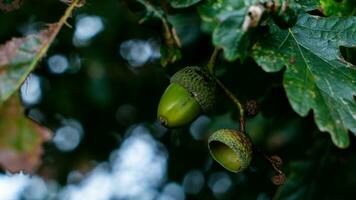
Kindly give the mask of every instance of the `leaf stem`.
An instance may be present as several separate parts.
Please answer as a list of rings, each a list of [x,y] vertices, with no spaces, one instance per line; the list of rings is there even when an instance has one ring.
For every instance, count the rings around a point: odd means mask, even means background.
[[[67,23],[67,19],[70,17],[72,12],[77,6],[81,0],[73,0],[73,1],[70,5],[66,10],[64,14],[60,19],[55,25],[56,25],[53,31],[53,32],[46,43],[43,46],[33,61],[32,61],[30,66],[31,70],[32,71],[39,59],[43,57],[43,56],[47,51],[53,41],[59,32],[63,25]]]
[[[49,25],[54,27],[49,27],[50,34],[51,34],[47,41],[43,44],[39,51],[31,62],[28,67],[24,73],[25,75],[21,77],[17,83],[16,84],[16,88],[17,90],[26,79],[29,73],[34,70],[37,65],[37,64],[41,58],[45,55],[48,49],[55,38],[64,24],[65,24],[67,20],[71,15],[72,11],[80,5],[82,5],[79,3],[83,0],[73,0],[69,7],[66,10],[64,14],[57,23]],[[9,94],[2,99],[0,99],[0,103],[11,96],[10,92]]]
[[[239,112],[239,116],[240,130],[241,132],[245,133],[245,122],[244,113],[244,109],[242,105],[238,99],[235,96],[220,80],[214,76],[216,81],[218,84],[222,89],[225,93],[236,106]]]

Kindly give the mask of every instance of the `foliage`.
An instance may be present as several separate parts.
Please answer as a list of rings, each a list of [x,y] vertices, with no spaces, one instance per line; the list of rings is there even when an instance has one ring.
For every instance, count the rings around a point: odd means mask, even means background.
[[[67,11],[58,23],[50,24],[49,23],[48,28],[34,35],[30,35],[24,38],[15,38],[0,47],[0,60],[1,58],[0,67],[0,80],[1,84],[0,91],[0,104],[10,97],[20,86],[25,80],[29,73],[34,69],[38,62],[46,52],[50,45],[69,16],[71,12],[76,5],[80,1],[78,0],[73,2]]]
[[[352,0],[337,1],[331,0],[322,0],[320,1],[321,5],[322,9],[323,9],[326,16],[349,16],[355,14],[356,10],[356,9],[354,5],[354,1],[353,3]]]
[[[172,7],[177,8],[185,8],[193,5],[201,1],[202,0],[171,0],[169,1]]]
[[[22,107],[21,107],[19,98],[16,95],[10,98],[0,109],[0,114],[3,118],[0,118],[0,164],[9,171],[16,172],[21,170],[29,173],[33,172],[35,168],[41,164],[42,144],[43,143],[50,139],[50,134],[49,130],[37,124],[24,116]]]
[[[11,97],[21,85],[40,60],[45,54],[50,45],[69,16],[71,12],[79,1],[77,0],[72,3],[58,23],[49,24],[47,28],[36,34],[29,35],[23,38],[14,38],[0,47],[0,105],[3,110],[1,114],[0,123],[0,129],[2,145],[1,146],[0,162],[8,171],[18,171],[23,170],[31,173],[39,164],[41,155],[42,143],[49,139],[49,131],[38,127],[40,125],[34,125],[27,121],[21,112],[22,108],[17,97]]]
[[[206,176],[223,170],[216,165],[207,164],[207,151],[201,146],[206,145],[208,135],[221,128],[238,128],[236,108],[225,95],[219,95],[219,102],[215,112],[199,117],[190,125],[181,129],[167,130],[155,123],[158,99],[168,82],[167,75],[185,66],[209,66],[218,78],[227,85],[241,102],[253,99],[260,104],[261,112],[254,118],[248,119],[246,129],[253,143],[272,153],[280,154],[284,158],[284,169],[288,177],[285,185],[275,188],[269,180],[273,172],[263,161],[265,154],[254,155],[251,168],[240,174],[230,174],[232,187],[223,194],[206,188],[192,198],[203,199],[233,199],[237,196],[245,199],[264,198],[263,194],[276,199],[314,199],[327,196],[330,192],[323,193],[329,181],[326,176],[340,173],[340,177],[331,177],[332,182],[337,182],[349,175],[354,178],[353,168],[356,162],[352,155],[355,151],[355,137],[348,134],[356,134],[356,69],[354,62],[356,43],[356,17],[352,0],[335,1],[331,0],[277,0],[273,1],[265,0],[164,0],[108,1],[107,5],[99,1],[89,0],[82,6],[84,1],[76,0],[56,2],[48,2],[32,7],[33,0],[24,0],[24,4],[15,11],[4,14],[0,19],[3,25],[0,35],[3,44],[0,48],[0,164],[4,170],[33,172],[54,171],[53,176],[62,182],[72,168],[88,172],[90,160],[107,160],[109,154],[120,141],[128,137],[127,131],[138,122],[143,122],[153,134],[170,133],[163,136],[153,136],[167,147],[170,155],[168,178],[179,182],[185,172],[194,168],[202,169]],[[52,137],[49,129],[41,127],[39,123],[51,129],[57,129],[59,124],[69,124],[61,118],[77,117],[83,124],[86,134],[78,151],[67,157],[46,152],[44,158],[52,156],[56,157],[50,167],[45,159],[41,166],[42,145]],[[159,62],[148,56],[142,67],[132,66],[117,55],[117,43],[138,38],[150,38],[144,42],[154,40],[159,42]],[[81,46],[76,44],[72,36],[76,28],[71,29],[71,15],[77,20],[89,13],[103,16],[106,30],[92,42]],[[44,92],[43,104],[34,106],[22,105],[17,93],[31,73],[39,74],[47,79],[48,84]],[[53,75],[46,68],[49,56],[63,52],[71,59],[69,65],[74,66],[73,55],[80,55],[82,68],[71,74]],[[37,9],[36,16],[28,20],[43,21],[59,21],[44,26],[38,31],[20,36],[14,33],[24,27],[16,22],[22,14]],[[334,187],[343,198],[352,195],[352,191],[344,192],[342,187]],[[214,56],[208,64],[209,56],[213,51],[222,53],[216,56],[216,62],[213,66]],[[344,187],[350,189],[355,183],[354,179],[347,179]],[[45,119],[35,123],[26,117],[36,118],[40,115]],[[29,113],[37,108],[43,112],[34,116]],[[147,53],[148,49],[138,48],[135,53]],[[332,143],[320,132],[329,132]],[[67,10],[55,9],[59,5],[65,5]],[[341,165],[343,170],[332,171]],[[43,10],[52,9],[47,13],[39,13]],[[126,110],[120,112],[122,105]]]
[[[24,38],[15,38],[3,45],[0,50],[1,54],[1,76],[0,99],[0,103],[2,103],[10,97],[20,86],[26,78],[36,65],[38,61],[45,52],[45,50],[48,46],[55,35],[54,34],[57,29],[58,24],[52,24],[46,29],[35,35],[30,35]]]
[[[353,97],[356,90],[356,81],[355,83],[356,72],[353,65],[342,58],[339,50],[340,46],[352,47],[356,45],[356,38],[352,33],[356,31],[356,18],[325,18],[314,17],[307,14],[301,14],[297,24],[291,29],[284,31],[279,29],[275,26],[271,28],[270,33],[259,42],[255,44],[253,54],[256,61],[265,71],[271,72],[280,70],[284,66],[288,66],[284,76],[284,86],[290,102],[294,110],[302,116],[306,116],[311,108],[314,110],[316,122],[320,130],[329,132],[335,145],[341,148],[346,148],[349,144],[348,129],[355,133],[356,129],[355,124],[356,105]],[[318,42],[323,39],[329,42]]]

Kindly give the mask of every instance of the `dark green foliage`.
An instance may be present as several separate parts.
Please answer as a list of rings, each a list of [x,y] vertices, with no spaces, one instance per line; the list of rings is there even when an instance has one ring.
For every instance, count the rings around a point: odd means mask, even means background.
[[[58,21],[68,7],[68,1],[48,1],[24,0],[18,9],[0,13],[0,43],[5,44],[13,38],[22,38],[20,48],[4,48],[12,51],[0,51],[0,160],[2,168],[1,178],[10,167],[6,150],[17,153],[21,169],[25,169],[24,161],[37,161],[28,166],[29,171],[34,170],[34,177],[45,177],[46,182],[56,185],[56,192],[68,185],[80,188],[98,167],[106,172],[116,173],[117,168],[111,166],[113,157],[120,151],[130,136],[143,132],[154,141],[161,151],[165,158],[164,178],[152,190],[156,198],[168,190],[165,185],[173,182],[179,186],[185,185],[187,174],[193,170],[202,176],[203,184],[197,193],[183,192],[185,199],[216,199],[220,200],[253,199],[351,199],[355,197],[356,174],[355,103],[356,80],[355,65],[356,30],[353,1],[305,0],[287,1],[298,5],[298,12],[292,13],[268,11],[257,26],[244,33],[242,26],[249,8],[260,2],[253,0],[163,0],[111,0],[105,1],[87,0],[85,5],[76,9],[66,21],[72,28],[63,26],[49,49],[37,60],[33,60],[42,44],[41,30],[47,30],[45,25]],[[222,50],[215,63],[216,77],[224,83],[242,103],[252,99],[258,102],[260,113],[246,121],[246,131],[251,140],[262,152],[256,151],[248,168],[237,174],[229,172],[211,158],[208,147],[209,136],[221,129],[239,129],[238,113],[234,104],[221,92],[215,99],[216,84],[205,69],[211,54],[216,46]],[[184,78],[172,77],[172,82],[178,82],[196,96],[205,111],[213,107],[216,112],[200,115],[194,122],[173,130],[164,128],[158,122],[156,114],[159,99],[169,84],[169,76],[180,70]],[[41,134],[38,123],[55,132],[73,118],[84,128],[79,145],[72,151],[60,152],[54,144],[54,140],[42,145],[48,138]],[[35,104],[11,107],[9,97],[18,93],[18,89],[30,72],[41,78],[41,100]],[[154,41],[157,55],[140,66],[134,66],[120,54],[120,46],[126,41],[137,41],[149,44]],[[74,45],[73,39],[79,19],[86,16],[99,17],[102,21],[104,29],[83,46]],[[277,155],[283,160],[282,170],[287,178],[286,185],[276,186],[270,180],[276,174],[262,154]],[[68,59],[69,69],[61,74],[51,73],[48,59],[58,54]],[[137,165],[145,177],[159,172],[158,168],[148,168],[139,160]],[[121,158],[136,162],[141,148],[134,148],[134,156]],[[24,85],[23,90],[31,93],[31,88]],[[139,53],[144,52],[145,48],[137,48]],[[25,116],[33,119],[37,122],[28,121]],[[72,176],[79,172],[80,178]],[[181,66],[202,66],[185,68]],[[151,159],[157,167],[157,160]],[[131,189],[125,185],[125,191]]]

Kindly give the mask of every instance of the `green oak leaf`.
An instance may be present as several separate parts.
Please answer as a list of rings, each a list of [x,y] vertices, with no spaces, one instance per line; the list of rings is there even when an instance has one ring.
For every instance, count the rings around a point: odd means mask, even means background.
[[[218,26],[213,33],[213,44],[218,47],[221,47],[224,51],[224,55],[227,60],[233,61],[240,57],[242,60],[247,57],[250,41],[249,32],[243,31],[242,26],[244,19],[244,15],[233,15],[228,18],[218,25]]]
[[[340,52],[340,46],[348,47],[352,47],[356,46],[356,17],[333,17],[325,18],[309,15],[304,13],[299,16],[297,24],[293,28],[286,30],[281,30],[276,25],[272,25],[268,34],[263,37],[254,45],[252,55],[257,63],[267,72],[273,72],[281,70],[286,65],[286,70],[284,74],[284,86],[290,103],[293,109],[301,116],[306,116],[310,110],[314,110],[314,117],[317,125],[320,130],[329,132],[333,142],[337,147],[342,148],[348,147],[350,142],[348,134],[348,129],[356,135],[356,102],[354,98],[356,94],[356,70],[354,66],[343,59]]]
[[[219,1],[214,0],[210,0],[206,2],[208,3],[202,4],[202,5],[198,7],[198,12],[202,20],[202,24],[203,30],[209,33],[212,33],[217,26],[231,16],[244,16],[247,10],[247,7],[255,2],[254,0],[248,0],[244,1],[238,0],[217,0]]]
[[[177,8],[185,8],[193,5],[201,1],[202,0],[171,0],[169,1],[172,7]]]
[[[199,6],[198,11],[200,16],[202,20],[202,24],[203,30],[210,33],[211,31],[213,34],[213,44],[218,47],[221,47],[224,51],[224,55],[227,60],[232,61],[238,58],[244,59],[248,53],[248,49],[250,40],[249,33],[242,30],[242,26],[248,7],[257,2],[253,0],[240,1],[242,0],[227,0],[225,1],[209,1],[203,5]]]
[[[309,11],[318,9],[320,5],[320,0],[295,0],[295,2],[299,4],[305,11]]]
[[[356,13],[356,8],[355,4],[356,2],[353,0],[340,0],[342,1],[336,0],[320,0],[321,7],[323,11],[323,13],[327,16],[346,16],[355,15]]]

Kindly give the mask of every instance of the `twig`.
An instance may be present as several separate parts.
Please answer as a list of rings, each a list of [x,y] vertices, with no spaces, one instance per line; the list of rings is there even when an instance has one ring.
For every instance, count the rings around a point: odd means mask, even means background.
[[[214,74],[214,68],[216,59],[220,51],[220,48],[215,47],[212,55],[211,56],[207,66],[210,73],[213,74]]]
[[[170,27],[168,20],[166,18],[166,14],[164,9],[163,12],[158,11],[151,3],[146,0],[138,0],[138,2],[145,6],[147,10],[152,11],[156,17],[158,17],[161,21],[163,26],[164,32],[164,36],[167,47],[168,46],[176,45],[177,47],[181,47],[181,44],[179,39],[174,29]],[[144,21],[144,19],[143,19],[139,21],[139,24],[142,24]]]
[[[24,73],[24,74],[28,74],[35,69],[35,68],[40,60],[46,53],[55,38],[56,37],[63,26],[67,21],[67,20],[71,15],[73,10],[79,6],[77,5],[82,5],[79,3],[84,2],[81,0],[73,0],[69,6],[66,10],[64,14],[57,23],[51,25],[49,25],[54,27],[48,27],[53,31],[47,41],[44,43],[39,51],[29,65]],[[19,88],[23,82],[24,82],[27,77],[28,76],[22,76],[18,82],[18,83],[15,88]]]
[[[241,132],[245,133],[245,122],[244,113],[244,109],[241,103],[240,102],[230,90],[218,79],[214,76],[216,81],[218,84],[222,89],[225,93],[231,100],[236,106],[239,112],[239,116],[240,130]]]
[[[230,90],[215,76],[214,71],[215,62],[220,50],[219,48],[215,47],[213,52],[207,65],[208,70],[214,78],[217,83],[236,106],[239,112],[239,117],[240,131],[244,133],[245,133],[245,126],[244,109],[241,103],[240,102]]]
[[[260,149],[256,146],[253,146],[254,152],[259,153],[272,167],[275,172],[275,175],[271,177],[271,181],[276,185],[282,185],[286,181],[286,177],[282,170],[281,171],[281,167],[283,163],[282,159],[278,156],[275,155],[271,156],[267,155]]]

